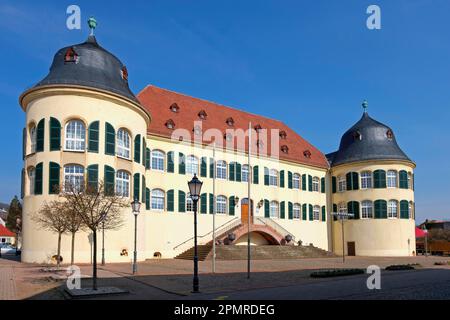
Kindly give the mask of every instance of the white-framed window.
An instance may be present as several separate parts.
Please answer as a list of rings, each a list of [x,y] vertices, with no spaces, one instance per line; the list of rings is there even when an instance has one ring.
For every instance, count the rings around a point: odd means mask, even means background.
[[[130,135],[127,130],[121,128],[117,131],[116,142],[117,148],[116,153],[118,156],[126,159],[130,159],[131,155],[131,151],[130,142],[131,140]]]
[[[388,218],[398,218],[398,202],[395,200],[389,200],[388,205]]]
[[[159,189],[153,189],[151,192],[151,209],[160,211],[164,210],[165,196],[165,194],[163,190]]]
[[[125,197],[129,197],[130,183],[130,174],[127,172],[122,170],[118,170],[116,173],[116,181],[115,190],[117,195],[120,196]]]
[[[319,192],[319,188],[320,180],[318,177],[313,177],[312,184],[312,190],[315,192]]]
[[[345,176],[339,176],[338,179],[338,192],[345,192],[346,190],[346,180]]]
[[[347,213],[347,206],[345,202],[341,202],[340,204],[339,202],[338,209],[339,213],[344,214],[342,213]]]
[[[313,220],[316,221],[320,221],[320,206],[317,205],[313,207]]]
[[[269,172],[269,185],[272,186],[278,186],[278,171],[274,169],[270,169]]]
[[[363,171],[365,172],[361,172],[361,189],[367,189],[372,188],[372,172],[368,171]]]
[[[36,126],[33,124],[30,128],[29,130],[31,146],[29,147],[31,148],[30,151],[31,153],[35,153],[36,151]]]
[[[408,172],[408,176],[407,174],[408,180],[408,189],[413,189],[412,173]]]
[[[165,156],[164,152],[163,152],[159,150],[153,150],[151,153],[151,168],[154,170],[160,171],[164,171],[164,164]]]
[[[410,219],[414,219],[414,205],[412,201],[410,201],[408,205],[408,218]]]
[[[216,176],[218,179],[222,179],[226,180],[227,178],[227,164],[225,161],[219,160],[216,165]]]
[[[194,207],[192,198],[188,195],[188,197],[186,199],[186,212],[192,212],[194,211]]]
[[[273,202],[270,202],[270,217],[273,218],[278,218],[279,216],[279,206],[278,202],[274,201],[271,201]]]
[[[368,219],[373,218],[373,205],[372,201],[368,200],[364,200],[366,201],[362,201],[361,206],[361,218],[364,219]]]
[[[192,175],[197,174],[198,176],[199,163],[198,158],[192,155],[188,155],[186,159],[186,173]]]
[[[225,196],[219,195],[218,197],[217,195],[216,206],[216,213],[219,214],[226,214],[227,212],[227,200]]]
[[[293,219],[299,220],[301,216],[301,205],[297,203],[296,202],[293,206]]]
[[[387,173],[387,187],[390,188],[396,188],[397,186],[397,172],[394,170],[388,170]]]
[[[79,120],[71,120],[66,124],[65,131],[65,150],[74,151],[85,151],[85,141],[86,131],[85,126],[83,122]]]
[[[29,190],[29,194],[32,195],[36,192],[34,191],[35,183],[35,168],[29,168],[28,171]]]
[[[300,174],[294,173],[293,176],[293,189],[300,189]]]
[[[241,181],[244,182],[248,182],[249,172],[249,167],[248,165],[244,165],[242,166],[241,175]]]
[[[72,164],[64,166],[64,190],[68,191],[73,190],[83,190],[84,188],[84,167],[80,165]]]

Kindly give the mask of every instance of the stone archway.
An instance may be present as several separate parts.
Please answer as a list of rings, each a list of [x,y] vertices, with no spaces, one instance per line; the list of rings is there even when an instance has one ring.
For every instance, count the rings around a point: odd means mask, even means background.
[[[258,236],[262,236],[266,240],[268,244],[273,245],[281,245],[284,239],[284,236],[278,233],[273,229],[265,225],[259,225],[251,224],[249,229],[247,225],[242,225],[237,229],[233,232],[235,236],[235,239],[240,239],[247,235],[250,230],[250,235],[253,233],[258,234]]]

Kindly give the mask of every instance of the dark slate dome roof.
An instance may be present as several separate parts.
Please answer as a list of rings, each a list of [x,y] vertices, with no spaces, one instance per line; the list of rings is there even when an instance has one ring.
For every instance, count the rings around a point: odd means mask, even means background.
[[[367,160],[403,160],[413,162],[400,148],[397,143],[392,129],[385,125],[371,118],[365,111],[362,118],[342,136],[338,151],[328,154],[327,157],[332,166],[348,163]]]
[[[34,86],[34,88],[50,85],[73,85],[104,90],[128,98],[139,104],[137,99],[130,89],[128,85],[126,68],[119,59],[99,45],[96,40],[95,36],[90,35],[84,43],[66,47],[59,50],[55,55],[48,75],[41,81]],[[69,50],[73,50],[75,57],[72,62],[67,62],[66,57]],[[125,71],[125,76],[122,75]]]

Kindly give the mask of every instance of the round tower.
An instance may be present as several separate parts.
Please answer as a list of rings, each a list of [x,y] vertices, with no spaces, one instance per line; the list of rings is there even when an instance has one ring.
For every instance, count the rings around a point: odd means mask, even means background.
[[[86,42],[61,48],[55,55],[48,75],[34,86],[21,95],[19,102],[26,115],[26,121],[24,131],[24,166],[22,174],[23,218],[22,262],[48,262],[56,252],[57,235],[44,230],[33,221],[32,217],[39,209],[43,202],[57,199],[58,188],[63,188],[65,182],[77,183],[111,183],[116,185],[116,191],[131,200],[137,194],[142,203],[144,194],[142,187],[145,183],[145,139],[150,116],[129,88],[127,68],[119,59],[99,45],[94,35],[96,20],[92,18],[88,20],[91,32]],[[120,230],[108,232],[106,254],[110,261],[128,261],[131,256],[121,258],[120,253],[122,249],[127,249],[131,254],[133,237],[133,218],[129,209],[124,214],[124,225]],[[92,241],[88,233],[81,233],[77,236],[75,262],[90,262]],[[62,257],[66,263],[70,257],[70,242],[68,237],[62,241]]]
[[[414,174],[415,164],[399,147],[392,129],[370,117],[367,111],[368,103],[363,101],[364,113],[360,120],[342,135],[339,150],[327,156],[331,165],[332,185],[332,196],[333,212],[354,214],[351,218],[344,222],[344,250],[347,255],[370,256],[410,256],[415,254],[414,186]],[[333,224],[333,251],[337,254],[342,254],[342,227],[341,222],[334,219]]]

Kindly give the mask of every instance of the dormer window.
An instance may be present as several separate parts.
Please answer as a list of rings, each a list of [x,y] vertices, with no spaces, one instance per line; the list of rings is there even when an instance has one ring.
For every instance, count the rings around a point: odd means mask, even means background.
[[[281,151],[286,154],[289,152],[289,149],[287,145],[283,145],[282,147],[281,145]]]
[[[303,153],[304,156],[309,159],[310,157],[311,159],[311,152],[309,150],[305,150]]]
[[[180,109],[180,107],[175,103],[174,103],[170,106],[170,110],[175,113],[178,113]]]
[[[362,136],[359,130],[358,130],[354,132],[353,133],[353,137],[355,141],[362,140]]]
[[[234,119],[231,117],[230,117],[226,119],[226,124],[231,127],[234,126]]]
[[[65,57],[64,59],[65,63],[77,63],[78,61],[78,55],[74,50],[72,47],[70,48],[68,48],[66,52]]]
[[[197,125],[193,128],[193,131],[196,136],[197,135],[201,135],[202,133],[201,127]]]
[[[259,133],[262,129],[261,125],[257,124],[257,126],[256,124],[254,128],[255,130],[255,131]]]
[[[123,80],[128,81],[128,72],[126,66],[123,66],[121,70],[121,76]]]
[[[207,116],[207,113],[203,110],[202,110],[198,113],[198,117],[202,120],[206,120]]]
[[[393,138],[393,134],[392,130],[389,129],[386,133],[387,138],[388,140],[392,140]]]
[[[280,131],[279,135],[281,139],[285,140],[287,137],[287,135],[285,131]]]
[[[173,129],[175,128],[175,124],[173,120],[171,119],[170,119],[166,121],[165,126],[169,129]]]
[[[233,135],[231,133],[228,133],[224,134],[224,139],[227,141],[231,141],[233,139]]]

